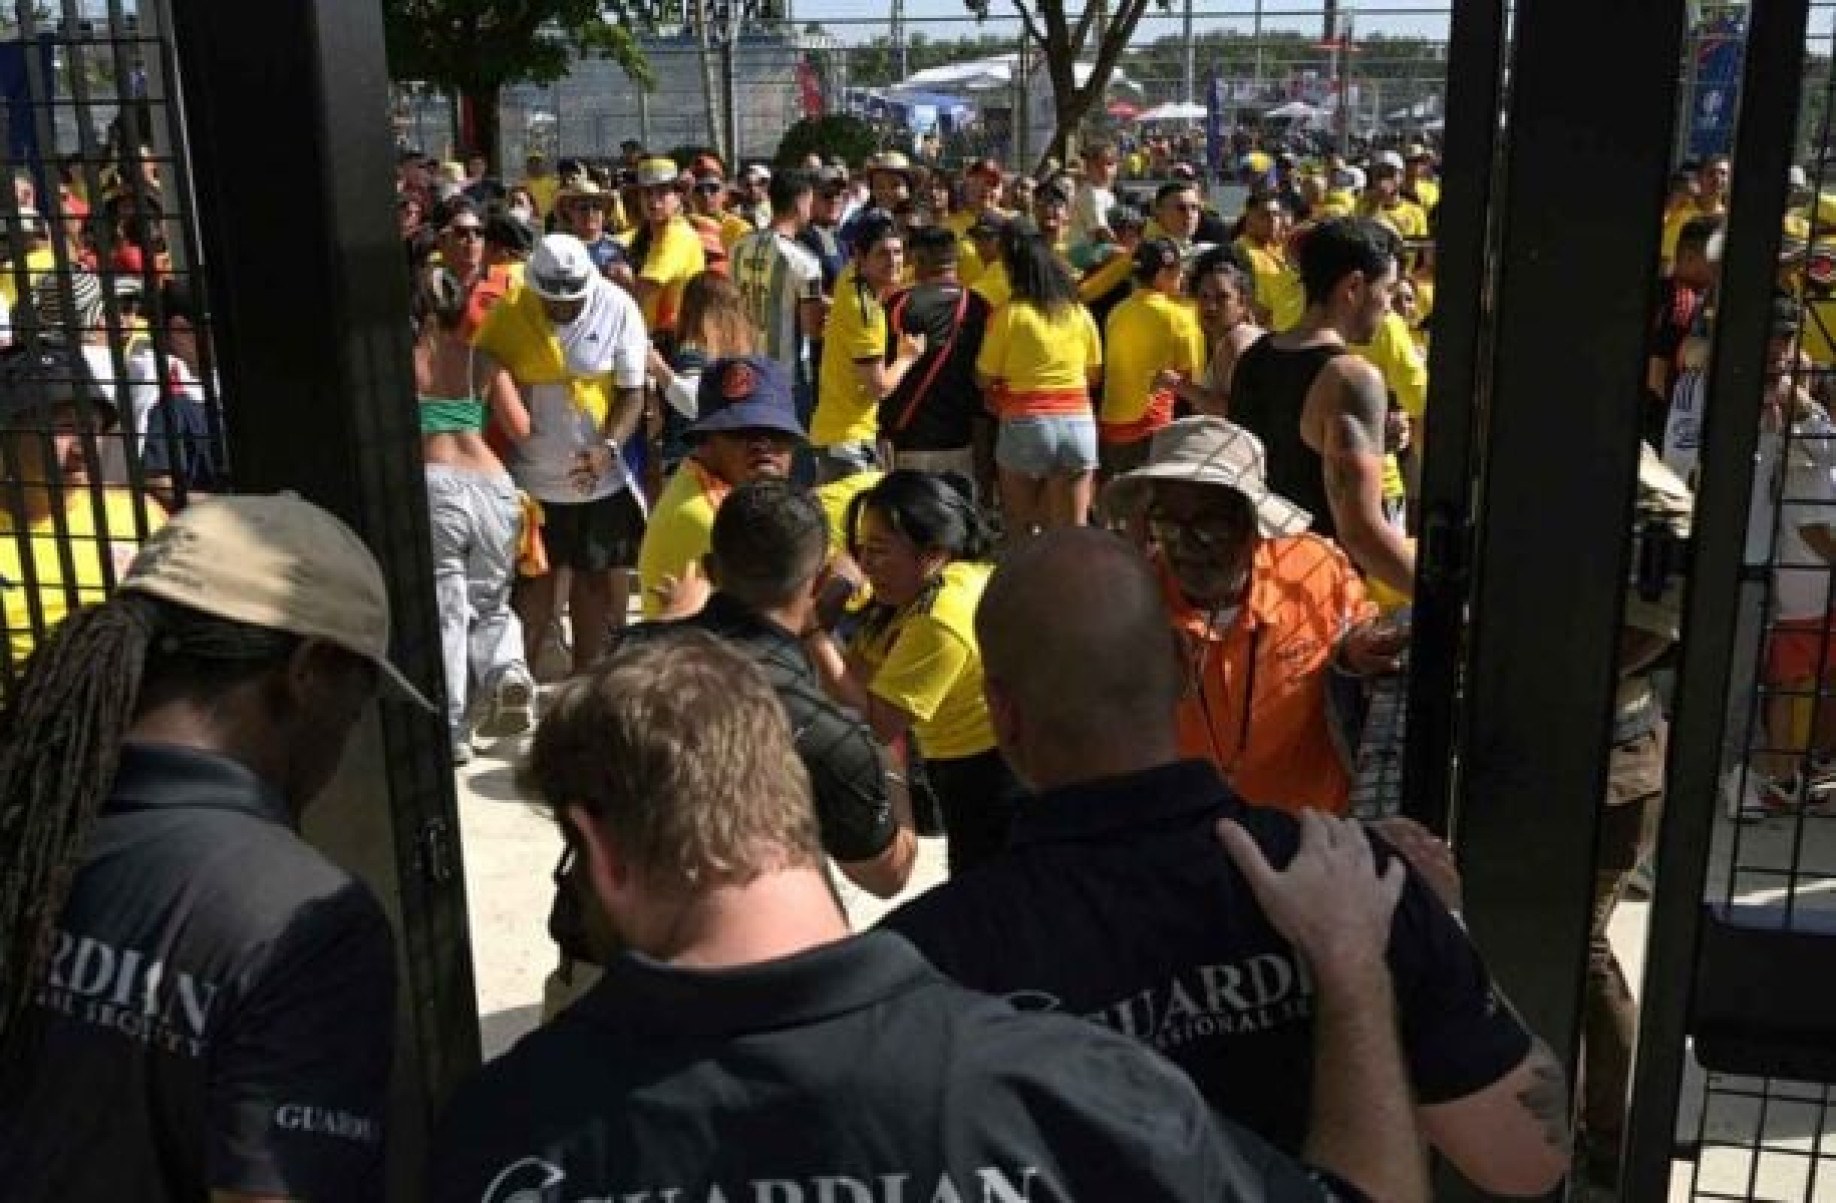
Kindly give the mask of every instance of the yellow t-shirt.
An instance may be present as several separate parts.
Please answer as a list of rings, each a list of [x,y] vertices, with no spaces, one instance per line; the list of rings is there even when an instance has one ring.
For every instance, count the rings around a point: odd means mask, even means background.
[[[757,231],[749,221],[730,211],[722,213],[720,220],[720,236],[722,244],[730,253],[739,240]]]
[[[1173,394],[1156,390],[1152,381],[1159,370],[1170,369],[1197,380],[1206,363],[1206,341],[1191,304],[1145,287],[1137,290],[1113,309],[1107,319],[1103,399],[1100,417],[1106,442],[1136,442],[1172,420]]]
[[[1404,319],[1393,311],[1385,314],[1370,344],[1349,346],[1351,350],[1372,364],[1382,374],[1386,389],[1395,399],[1396,403],[1413,419],[1420,419],[1425,412],[1428,378],[1428,367]]]
[[[883,472],[871,470],[856,473],[814,488],[810,490],[821,506],[828,522],[832,550],[845,550],[847,545],[845,522],[847,511],[854,498],[877,484],[884,476]]]
[[[665,486],[652,511],[640,548],[638,562],[643,617],[648,620],[658,618],[663,604],[654,592],[666,576],[679,579],[690,564],[701,560],[710,551],[711,533],[718,507],[728,491],[726,485],[691,459],[684,461]]]
[[[67,495],[63,518],[72,574],[66,579],[55,514],[29,526],[27,542],[35,590],[28,587],[25,559],[11,514],[0,508],[0,613],[4,618],[12,671],[17,672],[37,645],[39,635],[33,624],[33,595],[46,632],[74,610],[106,600],[109,587],[123,575],[138,549],[141,532],[137,523],[135,498],[123,489],[103,489],[99,528],[91,491],[82,488]],[[167,517],[155,502],[140,501],[140,516],[149,534],[163,525]]]
[[[1428,234],[1428,225],[1425,211],[1421,206],[1405,199],[1387,207],[1372,200],[1361,205],[1362,215],[1387,223],[1401,236],[1408,239],[1426,238]]]
[[[1237,243],[1251,262],[1257,303],[1268,314],[1270,332],[1279,333],[1292,328],[1299,321],[1305,310],[1304,290],[1297,270],[1280,250],[1255,246],[1245,237]]]
[[[988,320],[975,366],[976,374],[993,382],[990,399],[997,415],[1003,419],[1052,415],[1090,415],[1089,385],[1103,363],[1103,344],[1090,311],[1080,304],[1050,316],[1029,303],[1017,302],[999,307]]]
[[[1315,216],[1322,219],[1336,217],[1348,217],[1353,215],[1357,206],[1357,196],[1348,189],[1334,189],[1328,191],[1320,204],[1315,211]]]
[[[884,359],[888,344],[885,312],[874,292],[849,269],[838,279],[824,336],[819,399],[811,420],[810,441],[816,447],[872,441],[878,434],[878,399],[860,379],[855,365]]]
[[[997,261],[984,265],[971,289],[981,295],[988,303],[991,309],[999,309],[1011,298],[1011,287],[1005,264]]]
[[[1427,364],[1405,320],[1393,312],[1386,313],[1370,344],[1350,346],[1350,350],[1368,361],[1382,374],[1387,391],[1418,426],[1425,412],[1428,377]],[[1401,500],[1406,494],[1404,481],[1396,455],[1385,453],[1382,479],[1382,496],[1389,501]]]
[[[552,175],[537,177],[526,177],[521,185],[528,190],[537,208],[539,215],[546,216],[553,211],[560,184],[559,177]]]
[[[56,265],[55,253],[49,246],[41,249],[28,251],[25,261],[28,288],[46,274],[54,270]],[[18,309],[18,293],[16,277],[10,262],[0,265],[0,298],[3,298],[9,310]]]
[[[949,215],[943,224],[957,236],[958,262],[957,277],[962,285],[972,287],[987,268],[973,242],[966,234],[977,215],[966,209],[959,209]]]
[[[987,564],[953,563],[943,569],[942,582],[927,604],[916,605],[893,621],[861,651],[872,672],[869,691],[913,717],[912,731],[922,755],[931,760],[955,760],[977,755],[995,747],[995,738],[983,691],[983,668],[973,628],[973,616],[993,568]]]
[[[1438,204],[1441,193],[1439,181],[1431,179],[1419,179],[1413,184],[1412,189],[1421,208],[1426,212],[1435,208]]]
[[[672,331],[675,327],[681,305],[682,293],[688,282],[705,269],[706,264],[702,241],[684,217],[677,216],[665,226],[662,234],[652,241],[642,267],[637,273],[638,279],[659,286],[643,303],[643,316],[649,332]],[[619,240],[628,247],[635,241],[637,230],[619,236]]]

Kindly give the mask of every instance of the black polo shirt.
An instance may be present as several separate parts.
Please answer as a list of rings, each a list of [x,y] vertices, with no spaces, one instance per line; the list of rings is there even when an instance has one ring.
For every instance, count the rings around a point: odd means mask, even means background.
[[[888,362],[897,354],[900,334],[924,334],[928,348],[878,406],[880,430],[899,451],[953,450],[971,446],[974,417],[983,410],[981,394],[973,377],[991,308],[984,297],[958,283],[928,282],[901,289],[887,299]]]
[[[589,995],[462,1087],[438,1128],[431,1151],[429,1198],[437,1203],[497,1203],[593,1199],[810,1203],[917,1203],[922,1200],[1206,1200],[1314,1200],[1335,1198],[1302,1169],[1247,1133],[1220,1130],[1185,1077],[1132,1042],[1060,1017],[1028,1015],[947,982],[898,936],[875,931],[782,959],[729,969],[680,969],[629,953],[614,960]]]
[[[1016,814],[1008,853],[910,903],[882,922],[905,935],[944,972],[966,986],[1008,996],[1015,1004],[1081,1015],[1150,1044],[1183,1068],[1218,1110],[1293,1152],[1306,1134],[1311,1089],[1313,993],[1301,956],[1273,929],[1214,833],[1220,817],[1241,821],[1274,866],[1286,866],[1298,848],[1298,824],[1284,812],[1248,806],[1235,797],[1208,762],[1192,761],[1027,797]],[[1485,967],[1465,933],[1413,874],[1397,907],[1387,954],[1395,988],[1403,1050],[1418,1103],[1433,1104],[1458,1100],[1505,1077],[1527,1057],[1531,1038],[1496,995]]]
[[[214,1189],[317,1200],[380,1199],[383,1119],[395,1021],[393,944],[383,912],[368,889],[299,839],[280,795],[237,762],[172,746],[130,742],[61,917],[48,973],[37,1001],[45,1039],[31,1083],[0,1083],[0,1198],[198,1202]]]
[[[810,777],[824,850],[839,862],[859,862],[879,856],[896,839],[898,828],[886,787],[885,768],[878,745],[866,725],[828,699],[796,635],[759,616],[728,596],[716,591],[700,613],[679,621],[645,623],[627,630],[625,640],[643,641],[677,628],[703,630],[737,647],[761,667],[785,708],[798,752]]]

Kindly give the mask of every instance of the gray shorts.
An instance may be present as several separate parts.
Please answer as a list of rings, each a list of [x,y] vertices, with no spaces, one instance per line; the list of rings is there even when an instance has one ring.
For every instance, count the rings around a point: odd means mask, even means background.
[[[1085,415],[1047,415],[1009,419],[1001,421],[994,458],[1001,469],[1031,477],[1071,476],[1095,470],[1099,463],[1097,427],[1093,417]]]

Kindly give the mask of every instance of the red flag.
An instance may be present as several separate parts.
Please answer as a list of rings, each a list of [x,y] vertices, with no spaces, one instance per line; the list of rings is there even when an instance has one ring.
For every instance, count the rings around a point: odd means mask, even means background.
[[[807,57],[800,60],[797,66],[797,79],[801,95],[803,114],[806,118],[816,118],[823,115],[825,108],[821,81]]]

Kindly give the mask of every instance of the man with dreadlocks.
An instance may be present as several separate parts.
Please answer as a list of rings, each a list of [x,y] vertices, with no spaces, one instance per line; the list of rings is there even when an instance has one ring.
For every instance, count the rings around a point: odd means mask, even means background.
[[[375,896],[297,837],[299,814],[332,777],[348,736],[381,680],[431,713],[433,709],[386,660],[390,612],[380,567],[355,534],[324,510],[285,494],[212,499],[191,506],[145,543],[111,600],[73,614],[38,647],[0,719],[0,1201],[19,1200],[363,1200],[381,1197],[382,1124],[395,1020],[392,936]]]

